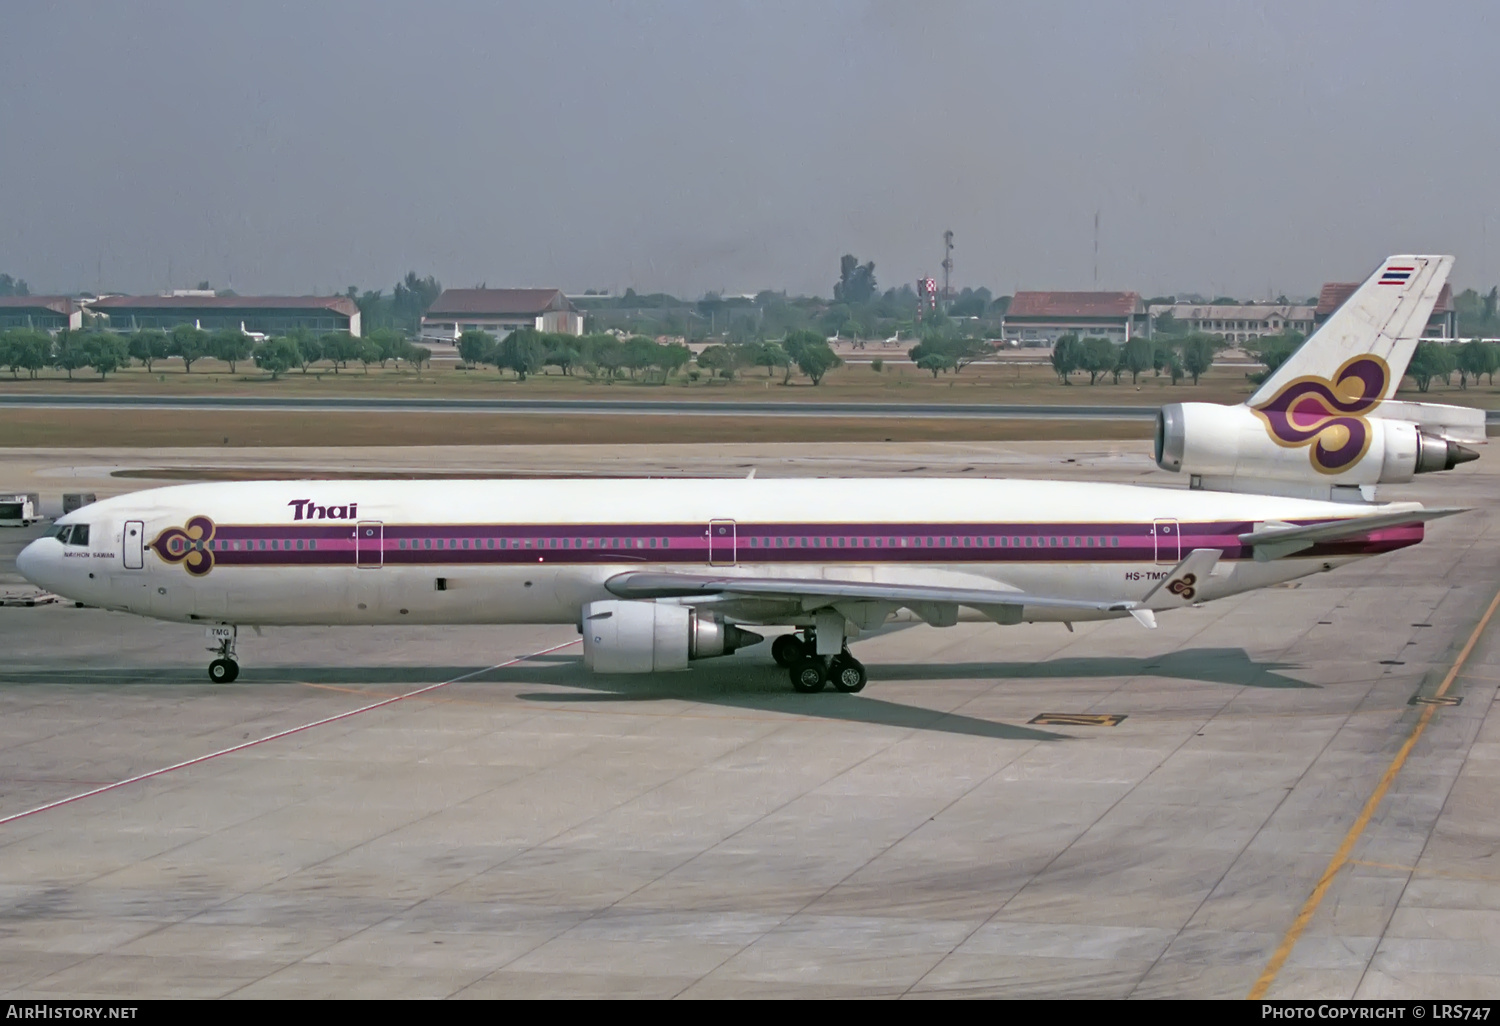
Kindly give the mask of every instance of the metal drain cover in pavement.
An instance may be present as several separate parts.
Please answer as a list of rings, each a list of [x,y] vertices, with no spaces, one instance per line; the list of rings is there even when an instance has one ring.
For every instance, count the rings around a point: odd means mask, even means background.
[[[1123,714],[1085,714],[1063,713],[1042,713],[1027,722],[1034,725],[1082,726],[1116,726],[1128,717]]]

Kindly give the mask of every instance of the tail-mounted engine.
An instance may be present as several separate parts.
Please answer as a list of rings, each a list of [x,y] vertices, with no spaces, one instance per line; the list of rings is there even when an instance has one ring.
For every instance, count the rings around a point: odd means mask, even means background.
[[[689,607],[645,601],[610,600],[591,603],[583,607],[581,622],[585,666],[600,673],[638,673],[685,669],[690,660],[726,655],[764,640],[761,636]]]
[[[1343,412],[1327,406],[1310,411],[1194,403],[1164,405],[1156,420],[1155,459],[1162,469],[1192,474],[1194,487],[1232,491],[1279,491],[1310,494],[1337,492],[1339,488],[1411,481],[1415,474],[1446,470],[1479,457],[1465,442],[1484,442],[1485,412],[1459,407],[1389,401],[1376,405],[1379,415]]]

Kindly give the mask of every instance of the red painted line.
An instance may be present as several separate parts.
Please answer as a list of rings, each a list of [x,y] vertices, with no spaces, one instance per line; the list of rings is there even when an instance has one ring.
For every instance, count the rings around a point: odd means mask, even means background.
[[[549,654],[578,643],[578,638],[570,641],[498,664],[341,713],[271,734],[260,738],[101,786],[18,813],[0,818],[0,826],[132,784],[157,777],[321,726],[346,719],[445,687],[494,670],[511,666],[539,656]]]

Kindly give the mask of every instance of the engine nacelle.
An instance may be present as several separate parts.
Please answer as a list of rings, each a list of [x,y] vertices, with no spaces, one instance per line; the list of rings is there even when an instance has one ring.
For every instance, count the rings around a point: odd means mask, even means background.
[[[1236,481],[1275,481],[1330,486],[1357,486],[1410,481],[1415,474],[1445,470],[1478,457],[1475,451],[1409,421],[1370,416],[1333,414],[1301,424],[1245,406],[1227,406],[1205,403],[1182,403],[1163,406],[1156,421],[1155,458],[1161,468],[1201,476],[1207,485]]]
[[[690,660],[724,655],[762,641],[763,637],[688,607],[647,601],[605,600],[583,606],[581,622],[585,666],[600,673],[642,673],[685,669]]]

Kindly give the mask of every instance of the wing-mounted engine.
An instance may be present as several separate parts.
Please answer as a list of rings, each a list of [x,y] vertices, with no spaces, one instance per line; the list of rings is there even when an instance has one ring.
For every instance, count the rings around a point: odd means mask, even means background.
[[[762,641],[763,637],[687,606],[649,601],[610,600],[591,603],[583,607],[581,622],[585,666],[600,673],[639,673],[685,669],[689,661],[727,654]]]
[[[1389,401],[1366,403],[1325,390],[1328,396],[1315,393],[1258,407],[1191,403],[1171,404],[1162,408],[1156,421],[1155,460],[1163,469],[1192,475],[1192,486],[1213,490],[1283,494],[1319,498],[1368,499],[1373,485],[1408,482],[1417,474],[1446,470],[1479,457],[1470,446],[1485,441],[1485,412],[1459,407]]]

